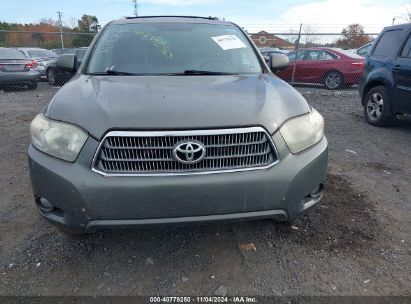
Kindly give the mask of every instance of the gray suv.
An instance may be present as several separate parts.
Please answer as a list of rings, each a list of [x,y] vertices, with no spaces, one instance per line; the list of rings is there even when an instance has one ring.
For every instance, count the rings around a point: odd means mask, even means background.
[[[34,119],[31,125],[31,144],[28,151],[30,176],[36,204],[40,213],[44,218],[70,232],[83,233],[106,227],[131,227],[140,225],[242,220],[269,218],[282,221],[291,219],[320,201],[327,170],[327,141],[324,135],[324,119],[297,91],[273,74],[247,35],[235,24],[213,18],[189,17],[162,17],[129,18],[111,22],[96,36],[75,76],[59,90],[45,110]],[[71,71],[76,69],[76,55],[61,55],[56,63],[59,68]],[[273,70],[286,68],[288,60],[283,54],[272,54],[269,63]]]

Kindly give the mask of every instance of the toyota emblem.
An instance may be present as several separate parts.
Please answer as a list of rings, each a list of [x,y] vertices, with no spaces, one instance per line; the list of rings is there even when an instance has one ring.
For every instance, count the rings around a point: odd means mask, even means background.
[[[175,160],[181,163],[186,164],[193,164],[201,161],[205,157],[206,153],[205,148],[201,142],[197,141],[189,140],[181,141],[176,144],[173,149],[173,156]]]

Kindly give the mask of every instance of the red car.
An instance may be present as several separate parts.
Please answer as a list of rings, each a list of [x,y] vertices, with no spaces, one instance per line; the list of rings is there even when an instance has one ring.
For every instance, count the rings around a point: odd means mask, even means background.
[[[296,57],[296,52],[291,52],[287,55],[290,61],[288,69],[274,73],[286,82],[317,84],[323,84],[329,89],[334,90],[344,86],[350,86],[358,83],[359,79],[362,74],[364,67],[364,58],[354,53],[340,49],[334,48],[309,48],[298,50],[298,54]],[[294,82],[293,80],[294,73]]]

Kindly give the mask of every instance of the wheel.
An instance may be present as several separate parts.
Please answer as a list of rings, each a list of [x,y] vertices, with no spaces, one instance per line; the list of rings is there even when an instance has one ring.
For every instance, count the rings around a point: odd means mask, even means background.
[[[364,109],[364,114],[366,119],[369,124],[377,126],[386,126],[391,123],[393,118],[391,114],[391,108],[387,91],[384,86],[376,86],[369,90],[366,96],[365,104]]]
[[[328,73],[324,76],[324,85],[330,90],[335,90],[340,88],[343,84],[344,79],[341,73],[337,71],[333,71]]]
[[[37,82],[32,82],[28,84],[28,89],[32,90],[37,88],[38,84]]]
[[[51,68],[47,70],[46,75],[47,81],[52,85],[57,85],[56,76],[56,75],[53,69]]]

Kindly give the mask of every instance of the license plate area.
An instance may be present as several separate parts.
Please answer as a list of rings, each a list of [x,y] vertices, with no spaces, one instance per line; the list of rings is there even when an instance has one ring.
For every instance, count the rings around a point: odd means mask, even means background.
[[[21,72],[25,70],[25,65],[19,64],[14,64],[16,65],[6,64],[8,65],[3,65],[3,69],[7,72]]]

